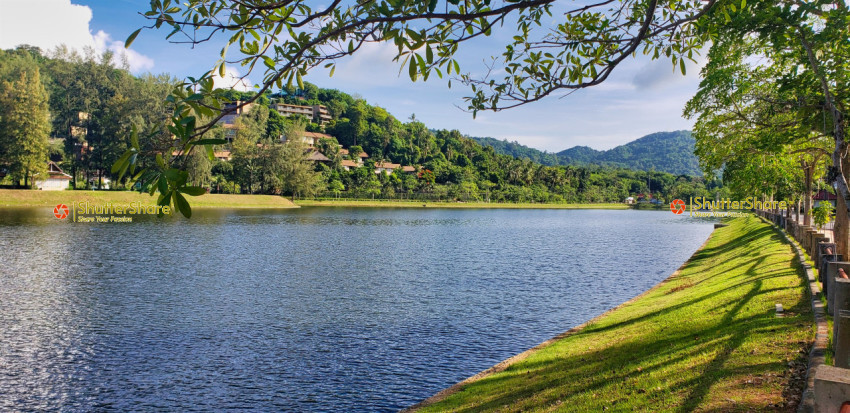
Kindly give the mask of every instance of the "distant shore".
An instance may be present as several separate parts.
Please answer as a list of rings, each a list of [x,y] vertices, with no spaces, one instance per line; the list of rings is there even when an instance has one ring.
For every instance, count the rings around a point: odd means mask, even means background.
[[[406,200],[357,200],[342,199],[338,200],[296,200],[295,204],[300,206],[347,207],[379,208],[383,207],[400,208],[462,208],[483,209],[487,208],[498,209],[628,209],[629,205],[616,203],[559,204],[551,203],[519,203],[477,202],[441,202]]]
[[[51,191],[0,189],[0,207],[54,207],[59,204],[66,204],[88,202],[97,204],[110,203],[128,204],[132,202],[139,202],[145,205],[152,205],[156,204],[157,197],[133,191]],[[299,207],[284,197],[268,195],[204,194],[200,196],[187,198],[193,208],[271,208],[278,209]]]
[[[290,199],[281,196],[269,195],[213,194],[206,194],[201,196],[187,198],[193,208],[289,208],[312,207],[400,208],[458,208],[483,209],[630,209],[629,205],[617,203],[581,203],[577,204],[545,203],[456,202],[445,201],[441,202],[405,200],[353,200],[349,199],[329,200],[297,200],[293,203]],[[123,203],[138,202],[151,205],[156,204],[156,197],[133,191],[55,191],[0,189],[0,207],[53,207],[59,204],[66,204],[86,202],[101,204],[106,203]]]

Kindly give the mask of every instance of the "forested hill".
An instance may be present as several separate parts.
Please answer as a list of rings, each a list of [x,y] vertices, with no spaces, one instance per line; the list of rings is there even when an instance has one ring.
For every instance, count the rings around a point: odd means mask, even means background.
[[[631,142],[605,151],[598,151],[585,146],[577,146],[557,153],[543,152],[514,142],[502,141],[490,138],[473,138],[483,145],[491,146],[499,153],[507,154],[520,158],[527,158],[533,161],[548,165],[599,165],[625,167],[630,169],[663,171],[674,174],[701,175],[698,160],[693,153],[695,140],[689,131],[655,132]]]
[[[528,159],[534,162],[549,166],[553,166],[562,165],[556,153],[543,151],[520,144],[516,141],[510,142],[506,140],[500,140],[488,137],[471,137],[481,145],[493,147],[496,153],[508,155],[521,159]]]

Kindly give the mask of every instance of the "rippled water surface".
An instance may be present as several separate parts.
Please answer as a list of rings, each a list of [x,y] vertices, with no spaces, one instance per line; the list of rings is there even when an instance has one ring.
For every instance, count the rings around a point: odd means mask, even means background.
[[[56,220],[49,209],[0,210],[0,410],[218,410],[227,408],[266,411],[394,411],[414,403],[454,383],[583,322],[655,285],[682,264],[711,233],[711,223],[663,212],[578,210],[303,209],[280,211],[250,210],[200,211],[191,219],[145,220],[127,224],[83,224]]]

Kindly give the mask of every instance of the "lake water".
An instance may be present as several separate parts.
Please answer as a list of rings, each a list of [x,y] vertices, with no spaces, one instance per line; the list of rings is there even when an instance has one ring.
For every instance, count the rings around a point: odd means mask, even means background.
[[[380,209],[303,208],[299,210],[239,210],[197,211],[193,219],[141,220],[128,224],[90,224],[59,221],[49,209],[0,210],[0,410],[140,410],[203,411],[227,409],[267,411],[396,411],[575,326],[648,289],[671,274],[700,246],[712,230],[712,223],[660,211]]]

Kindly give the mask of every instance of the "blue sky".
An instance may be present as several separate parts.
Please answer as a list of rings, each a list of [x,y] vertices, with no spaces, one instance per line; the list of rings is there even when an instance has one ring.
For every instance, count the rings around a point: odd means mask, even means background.
[[[463,134],[513,140],[532,147],[556,152],[577,145],[585,145],[597,149],[608,149],[653,132],[690,129],[693,123],[681,117],[683,104],[697,91],[699,65],[690,64],[687,77],[675,71],[669,61],[652,61],[643,57],[624,62],[603,85],[577,92],[567,97],[551,96],[541,101],[506,111],[481,113],[475,118],[457,107],[465,107],[462,98],[469,92],[455,81],[452,89],[447,88],[446,81],[433,77],[427,82],[411,82],[404,71],[400,78],[398,67],[392,62],[393,50],[392,46],[370,45],[355,56],[339,62],[333,78],[328,78],[326,72],[311,73],[305,79],[321,87],[336,88],[351,94],[359,94],[371,104],[383,107],[403,122],[413,114],[431,128],[459,129]],[[75,48],[89,46],[99,50],[123,51],[123,43],[127,36],[147,22],[137,12],[148,10],[149,0],[3,0],[0,15],[0,48],[10,48],[25,42],[48,50],[62,43]],[[207,44],[191,49],[186,45],[169,44],[165,39],[168,30],[143,31],[125,54],[133,72],[169,73],[177,77],[196,76],[210,69],[217,60],[221,44]],[[460,61],[463,70],[475,72],[483,69],[482,58],[501,52],[497,38],[476,43],[474,48],[462,50]],[[41,24],[36,25],[21,16],[31,15],[33,8],[39,9]],[[243,67],[228,67],[229,73],[244,75]],[[261,79],[261,73],[248,76],[255,82]]]

